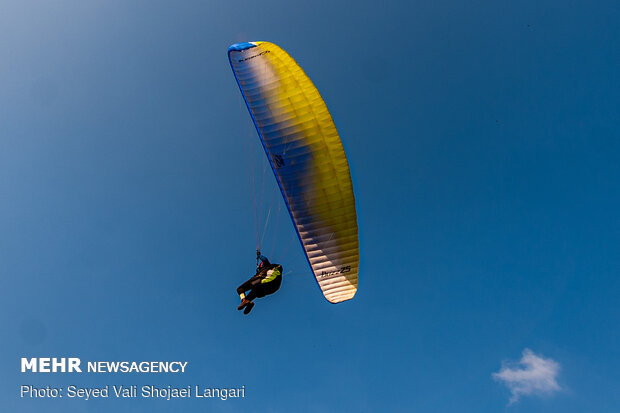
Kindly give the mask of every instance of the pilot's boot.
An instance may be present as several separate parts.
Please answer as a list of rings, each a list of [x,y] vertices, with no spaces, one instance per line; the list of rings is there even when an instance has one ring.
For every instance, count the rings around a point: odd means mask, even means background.
[[[240,304],[237,309],[240,310],[241,310],[248,305],[251,304],[253,305],[253,303],[249,300],[247,298],[243,298]]]
[[[255,304],[255,303],[251,302],[248,302],[244,310],[244,314],[246,315],[250,313],[253,308]]]

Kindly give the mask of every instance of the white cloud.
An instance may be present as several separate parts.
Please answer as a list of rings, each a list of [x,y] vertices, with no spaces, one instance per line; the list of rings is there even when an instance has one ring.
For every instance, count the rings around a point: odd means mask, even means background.
[[[517,402],[521,396],[536,395],[551,395],[561,390],[561,386],[557,383],[556,379],[560,370],[560,364],[551,359],[538,356],[528,349],[524,349],[522,357],[519,362],[503,362],[500,371],[492,375],[494,379],[501,382],[507,386],[511,392],[510,404]]]

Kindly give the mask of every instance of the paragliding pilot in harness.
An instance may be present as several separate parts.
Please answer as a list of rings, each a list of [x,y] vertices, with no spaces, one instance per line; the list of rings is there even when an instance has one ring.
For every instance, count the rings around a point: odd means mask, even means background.
[[[237,292],[242,300],[237,309],[240,310],[244,309],[244,314],[249,314],[254,306],[253,299],[263,297],[267,295],[275,293],[280,287],[282,279],[282,266],[278,264],[271,264],[268,259],[257,250],[257,269],[255,275],[237,288]],[[250,292],[246,295],[249,290]]]

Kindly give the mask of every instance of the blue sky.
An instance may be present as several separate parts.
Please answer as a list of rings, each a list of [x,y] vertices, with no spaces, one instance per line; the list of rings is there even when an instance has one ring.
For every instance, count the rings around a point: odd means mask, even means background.
[[[195,411],[253,411],[617,412],[620,407],[619,210],[620,7],[616,1],[428,2],[338,2],[328,1],[185,2],[3,2],[0,6],[0,320],[2,331],[0,410],[20,412]],[[324,299],[310,273],[268,170],[262,181],[266,160],[229,66],[225,50],[232,42],[266,40],[282,46],[299,62],[321,91],[338,127],[349,158],[357,201],[361,258],[360,288],[354,300],[333,306]],[[246,386],[246,399],[225,401],[19,400],[19,384],[43,385],[159,384],[164,385]],[[291,271],[278,294],[259,301],[249,318],[237,313],[235,288],[253,272],[255,239],[252,172],[272,214],[263,244],[265,253]],[[19,357],[70,356],[90,360],[188,360],[185,375],[31,375],[19,373]],[[523,395],[510,405],[511,390],[493,374],[515,366],[527,350],[558,365],[557,390]]]

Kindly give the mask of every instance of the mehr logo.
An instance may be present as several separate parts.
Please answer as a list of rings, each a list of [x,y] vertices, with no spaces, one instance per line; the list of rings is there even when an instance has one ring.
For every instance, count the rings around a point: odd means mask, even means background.
[[[24,373],[28,371],[35,373],[47,373],[66,372],[70,373],[75,372],[82,372],[80,365],[81,362],[79,358],[54,358],[45,357],[43,358],[21,358],[21,372]]]

